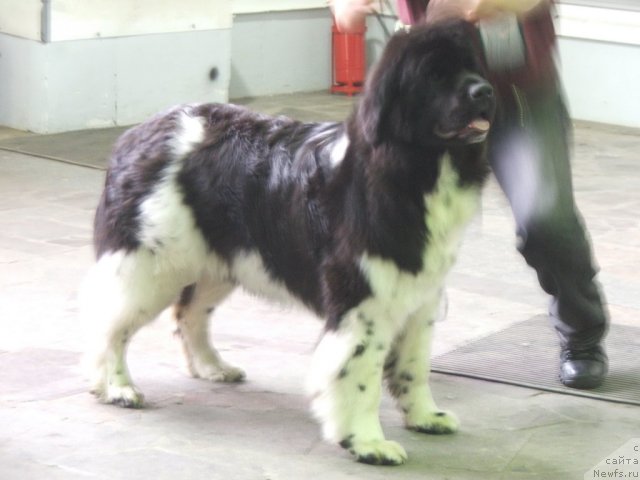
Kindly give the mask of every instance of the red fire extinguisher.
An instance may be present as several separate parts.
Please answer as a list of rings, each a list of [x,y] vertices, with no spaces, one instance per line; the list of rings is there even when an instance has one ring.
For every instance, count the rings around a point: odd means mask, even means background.
[[[360,92],[363,86],[365,77],[365,39],[366,25],[352,33],[344,33],[339,30],[334,19],[332,27],[332,81],[331,92],[352,95]]]

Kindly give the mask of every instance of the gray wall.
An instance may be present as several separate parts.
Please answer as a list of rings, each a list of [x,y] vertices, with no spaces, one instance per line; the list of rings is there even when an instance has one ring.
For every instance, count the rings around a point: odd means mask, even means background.
[[[15,128],[43,133],[137,123],[162,108],[181,102],[226,101],[228,93],[231,38],[231,29],[214,30],[42,43],[0,33],[0,124]],[[215,65],[219,70],[219,77],[214,81],[209,80],[209,72]]]
[[[331,56],[331,18],[327,8],[322,9],[244,14],[234,16],[232,36],[230,98],[236,98],[306,91],[328,90],[332,81]],[[379,55],[385,43],[384,33],[377,20],[370,18],[368,22],[367,41],[367,60],[370,65]],[[393,32],[394,21],[386,20],[387,27]]]
[[[640,128],[640,45],[630,45],[569,38],[560,38],[559,43],[560,63],[563,81],[571,115],[576,119]]]
[[[0,125],[43,133],[137,123],[162,108],[179,102],[223,101],[232,98],[329,89],[331,82],[331,21],[327,8],[295,11],[239,14],[234,17],[233,28],[53,42],[44,43],[0,33]],[[640,127],[640,61],[640,46],[560,37],[561,65],[570,108],[574,118],[636,127]],[[370,64],[377,58],[386,40],[376,19],[369,18],[367,37],[367,59]],[[209,79],[209,70],[218,66],[219,76],[214,82]],[[393,21],[386,23],[392,30]]]
[[[329,88],[331,79],[330,60],[331,19],[326,9],[284,12],[262,13],[235,15],[233,24],[231,48],[231,76],[229,97],[234,98],[326,89]]]

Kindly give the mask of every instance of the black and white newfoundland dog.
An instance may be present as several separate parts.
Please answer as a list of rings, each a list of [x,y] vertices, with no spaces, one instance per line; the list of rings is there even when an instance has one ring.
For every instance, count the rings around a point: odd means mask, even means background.
[[[365,464],[401,465],[408,457],[400,444],[385,439],[378,416],[383,381],[397,401],[408,429],[426,433],[447,433],[457,430],[457,417],[436,407],[428,385],[430,346],[433,323],[439,309],[445,275],[453,263],[463,230],[478,207],[481,188],[489,170],[483,150],[495,107],[492,87],[483,77],[482,68],[470,39],[472,26],[457,21],[414,29],[394,35],[369,79],[359,105],[345,123],[303,123],[289,118],[264,116],[241,107],[224,104],[197,104],[174,107],[125,132],[115,145],[95,221],[96,263],[88,275],[81,308],[94,333],[90,353],[93,392],[101,401],[127,407],[141,407],[144,398],[130,378],[124,354],[133,334],[171,304],[192,376],[214,381],[235,382],[243,380],[243,371],[225,362],[208,339],[208,314],[237,287],[276,300],[303,304],[327,324],[312,359],[308,385],[313,411],[327,440],[340,445]]]

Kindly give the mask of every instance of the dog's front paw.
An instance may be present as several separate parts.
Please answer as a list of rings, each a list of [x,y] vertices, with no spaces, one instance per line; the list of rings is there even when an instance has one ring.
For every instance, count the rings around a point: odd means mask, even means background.
[[[339,445],[346,449],[355,456],[358,462],[374,465],[379,465],[394,466],[403,464],[408,457],[403,447],[395,441],[381,440],[358,441],[352,438],[341,441]]]
[[[144,405],[144,396],[134,385],[122,385],[118,386],[114,385],[110,385],[102,389],[95,388],[90,392],[97,396],[100,401],[107,404],[111,404],[126,408],[142,408]]]
[[[421,433],[434,434],[450,434],[456,432],[459,427],[459,421],[456,416],[452,412],[436,410],[423,415],[418,419],[407,418],[406,422],[407,428]]]
[[[232,383],[236,383],[243,382],[246,378],[245,372],[241,369],[225,363],[209,362],[193,362],[189,365],[189,369],[193,377],[207,380],[215,382]]]

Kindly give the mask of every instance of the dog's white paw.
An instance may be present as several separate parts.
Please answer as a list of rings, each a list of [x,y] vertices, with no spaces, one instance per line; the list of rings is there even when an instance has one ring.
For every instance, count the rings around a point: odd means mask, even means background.
[[[456,432],[459,427],[459,421],[453,412],[437,410],[424,414],[418,419],[407,418],[406,421],[407,428],[421,433],[434,434],[448,434]]]
[[[374,465],[394,466],[403,464],[408,458],[406,451],[399,443],[382,439],[383,440],[358,441],[354,439],[347,439],[340,442],[341,446],[346,449],[355,456],[358,462]]]
[[[193,377],[208,380],[213,382],[234,383],[243,382],[246,378],[245,372],[241,369],[225,363],[211,362],[193,362],[189,365],[189,369]]]
[[[95,388],[90,392],[98,397],[101,402],[127,408],[142,408],[144,405],[144,396],[134,385],[109,385],[104,388]]]

